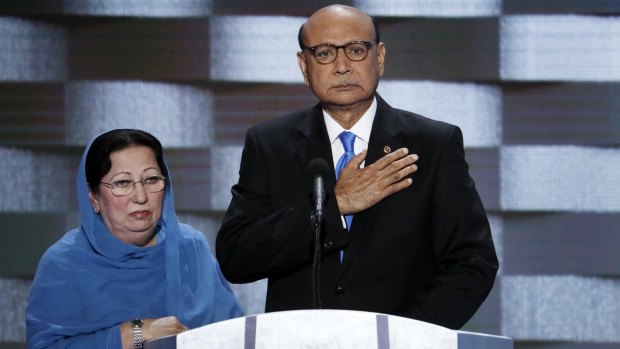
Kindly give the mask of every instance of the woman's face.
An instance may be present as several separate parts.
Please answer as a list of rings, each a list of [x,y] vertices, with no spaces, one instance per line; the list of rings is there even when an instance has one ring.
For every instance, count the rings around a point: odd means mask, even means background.
[[[140,246],[147,246],[155,244],[155,231],[161,216],[164,191],[153,193],[146,191],[142,183],[134,183],[133,192],[125,196],[115,196],[109,187],[99,184],[99,194],[89,191],[90,204],[101,216],[110,233],[124,242]],[[137,182],[146,178],[163,174],[157,163],[154,151],[148,147],[142,146],[133,146],[110,154],[111,168],[109,172],[102,177],[101,182],[112,183],[119,181]]]

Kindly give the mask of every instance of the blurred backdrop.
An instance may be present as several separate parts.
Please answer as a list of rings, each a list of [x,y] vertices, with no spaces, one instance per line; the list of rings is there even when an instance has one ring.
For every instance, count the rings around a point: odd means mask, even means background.
[[[464,133],[467,158],[490,218],[502,268],[491,296],[467,326],[467,330],[514,337],[516,348],[617,348],[620,344],[620,52],[620,1],[609,0],[360,0],[341,2],[358,7],[377,18],[387,47],[387,67],[378,91],[393,106],[459,125]],[[298,28],[309,14],[331,2],[314,0],[1,0],[0,11],[0,349],[24,347],[24,309],[33,273],[44,250],[77,222],[74,180],[79,158],[88,140],[103,130],[122,127],[142,128],[156,135],[166,147],[180,219],[202,229],[212,243],[237,178],[244,133],[250,125],[317,102],[303,83],[296,60]],[[263,312],[265,280],[233,287],[250,315]]]

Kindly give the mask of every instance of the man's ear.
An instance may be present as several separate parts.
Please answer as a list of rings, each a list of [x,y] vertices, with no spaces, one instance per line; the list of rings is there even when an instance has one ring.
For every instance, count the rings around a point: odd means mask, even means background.
[[[377,51],[378,58],[377,56],[379,67],[379,73],[381,77],[382,75],[383,77],[386,52],[385,44],[383,42],[379,42],[381,43],[378,43]]]
[[[306,63],[306,57],[303,53],[302,51],[301,51],[297,53],[298,63],[301,71],[304,78],[304,84],[309,87],[308,77],[308,73],[307,71],[308,67]]]

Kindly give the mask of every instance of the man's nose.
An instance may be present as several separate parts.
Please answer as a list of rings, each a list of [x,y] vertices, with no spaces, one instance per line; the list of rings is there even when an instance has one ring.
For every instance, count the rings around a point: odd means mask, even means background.
[[[335,66],[335,71],[340,74],[342,74],[346,73],[351,70],[350,69],[351,60],[348,58],[345,52],[345,47],[341,47],[337,49],[337,51],[336,58],[334,62]],[[342,52],[339,51],[342,50]]]

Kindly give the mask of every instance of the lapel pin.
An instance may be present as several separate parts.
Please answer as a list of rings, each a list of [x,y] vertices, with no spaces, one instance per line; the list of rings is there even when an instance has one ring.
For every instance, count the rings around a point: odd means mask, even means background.
[[[389,154],[391,152],[391,148],[388,146],[384,146],[383,150],[385,154]]]

